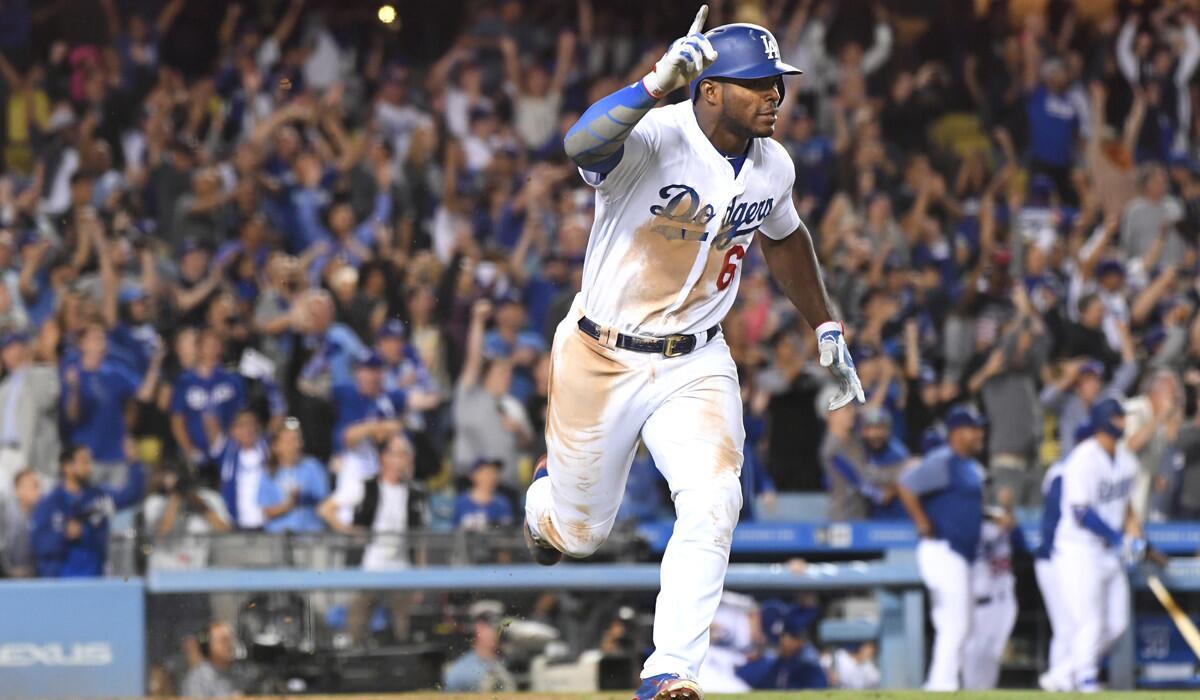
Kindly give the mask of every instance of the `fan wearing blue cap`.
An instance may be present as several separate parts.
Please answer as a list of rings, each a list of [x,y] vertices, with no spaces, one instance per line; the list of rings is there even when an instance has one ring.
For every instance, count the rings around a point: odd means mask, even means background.
[[[352,464],[358,477],[368,480],[378,472],[379,460],[378,447],[391,436],[404,430],[402,419],[406,398],[404,391],[387,391],[384,386],[383,373],[385,363],[379,353],[369,351],[356,359],[353,384],[343,384],[332,387],[332,397],[336,418],[333,431],[334,451],[342,456],[344,464]]]
[[[1069,454],[1062,468],[1062,514],[1055,532],[1053,561],[1058,586],[1070,620],[1070,636],[1065,659],[1040,679],[1044,690],[1098,691],[1098,671],[1100,660],[1129,624],[1130,591],[1125,569],[1139,562],[1147,550],[1141,526],[1130,502],[1138,466],[1135,455],[1124,445],[1125,412],[1119,400],[1106,398],[1093,405],[1089,416],[1095,434],[1082,442]]]
[[[1063,370],[1058,380],[1045,385],[1039,396],[1042,407],[1057,415],[1059,445],[1062,455],[1068,454],[1077,442],[1076,435],[1080,427],[1089,424],[1088,414],[1092,406],[1104,398],[1119,398],[1125,396],[1139,374],[1140,369],[1132,347],[1126,347],[1122,354],[1122,363],[1115,369],[1110,380],[1105,381],[1106,367],[1100,360],[1089,357],[1070,360],[1063,364]]]
[[[764,616],[764,635],[775,642],[776,649],[774,653],[769,653],[737,669],[737,675],[755,690],[785,690],[820,689],[829,687],[828,679],[820,661],[820,654],[810,641],[808,630],[819,614],[818,608],[801,605],[795,605],[774,616],[769,627]]]
[[[432,410],[440,403],[440,396],[436,384],[416,350],[407,340],[406,328],[403,322],[398,319],[392,319],[385,322],[376,333],[375,351],[384,362],[383,372],[384,388],[387,392],[402,391],[407,392],[407,404],[409,408],[418,411]]]
[[[974,602],[971,587],[970,567],[977,555],[983,518],[984,470],[975,457],[982,448],[986,421],[973,406],[963,404],[952,407],[945,417],[946,444],[928,453],[918,465],[900,477],[898,491],[901,501],[915,524],[921,539],[917,547],[917,561],[922,579],[930,593],[930,612],[936,636],[925,688],[932,691],[954,691],[961,688],[964,657]]]

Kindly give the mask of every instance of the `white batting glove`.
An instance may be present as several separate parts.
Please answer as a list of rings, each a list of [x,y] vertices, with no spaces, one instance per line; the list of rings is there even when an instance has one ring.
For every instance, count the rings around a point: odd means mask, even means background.
[[[708,5],[703,5],[698,12],[686,36],[676,40],[656,64],[653,70],[643,78],[642,83],[648,93],[656,99],[660,99],[671,92],[687,85],[717,59],[717,53],[709,41],[701,32],[708,13]]]
[[[843,335],[843,328],[840,322],[829,321],[817,326],[816,331],[821,366],[829,368],[840,383],[840,390],[831,400],[827,409],[831,411],[841,408],[855,399],[860,403],[865,403],[864,392]]]

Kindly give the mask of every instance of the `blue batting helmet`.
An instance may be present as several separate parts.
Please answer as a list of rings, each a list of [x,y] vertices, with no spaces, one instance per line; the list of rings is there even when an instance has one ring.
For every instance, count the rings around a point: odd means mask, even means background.
[[[706,32],[705,36],[719,55],[690,85],[691,97],[695,98],[698,84],[705,79],[720,78],[753,79],[803,73],[799,69],[782,61],[778,43],[770,31],[758,25],[746,23],[736,23],[716,27]],[[783,81],[779,79],[781,98],[783,93]]]
[[[1115,419],[1125,415],[1124,408],[1116,398],[1105,398],[1091,408],[1090,420],[1095,432],[1104,432],[1115,439],[1119,439],[1123,436],[1124,428],[1115,424]]]

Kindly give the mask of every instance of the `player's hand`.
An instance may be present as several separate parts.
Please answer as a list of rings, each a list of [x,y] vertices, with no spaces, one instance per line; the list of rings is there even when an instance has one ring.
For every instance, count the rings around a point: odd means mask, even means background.
[[[642,83],[648,93],[656,99],[660,99],[667,94],[688,84],[717,59],[717,53],[708,40],[701,32],[708,13],[708,5],[703,5],[698,12],[686,36],[676,40],[662,57],[655,65],[654,69],[643,78]]]
[[[1157,567],[1164,568],[1170,563],[1170,557],[1163,552],[1152,546],[1148,545],[1145,552],[1145,560]]]
[[[845,341],[841,324],[834,321],[828,321],[817,327],[816,331],[821,366],[829,368],[840,384],[840,392],[831,399],[827,410],[836,410],[856,399],[860,403],[865,403],[864,392]]]
[[[1128,569],[1136,566],[1145,558],[1148,547],[1146,540],[1140,537],[1134,537],[1126,535],[1121,541],[1120,554],[1122,562]]]

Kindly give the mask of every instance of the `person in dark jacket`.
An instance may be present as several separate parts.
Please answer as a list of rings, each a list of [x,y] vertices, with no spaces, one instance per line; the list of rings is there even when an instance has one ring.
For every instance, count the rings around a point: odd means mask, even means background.
[[[60,458],[61,483],[40,502],[34,512],[33,543],[37,574],[41,577],[89,577],[102,575],[106,558],[110,518],[116,511],[139,502],[144,492],[144,472],[140,464],[131,465],[126,485],[120,491],[92,484],[92,458],[90,450],[84,446],[70,445],[63,449]]]

